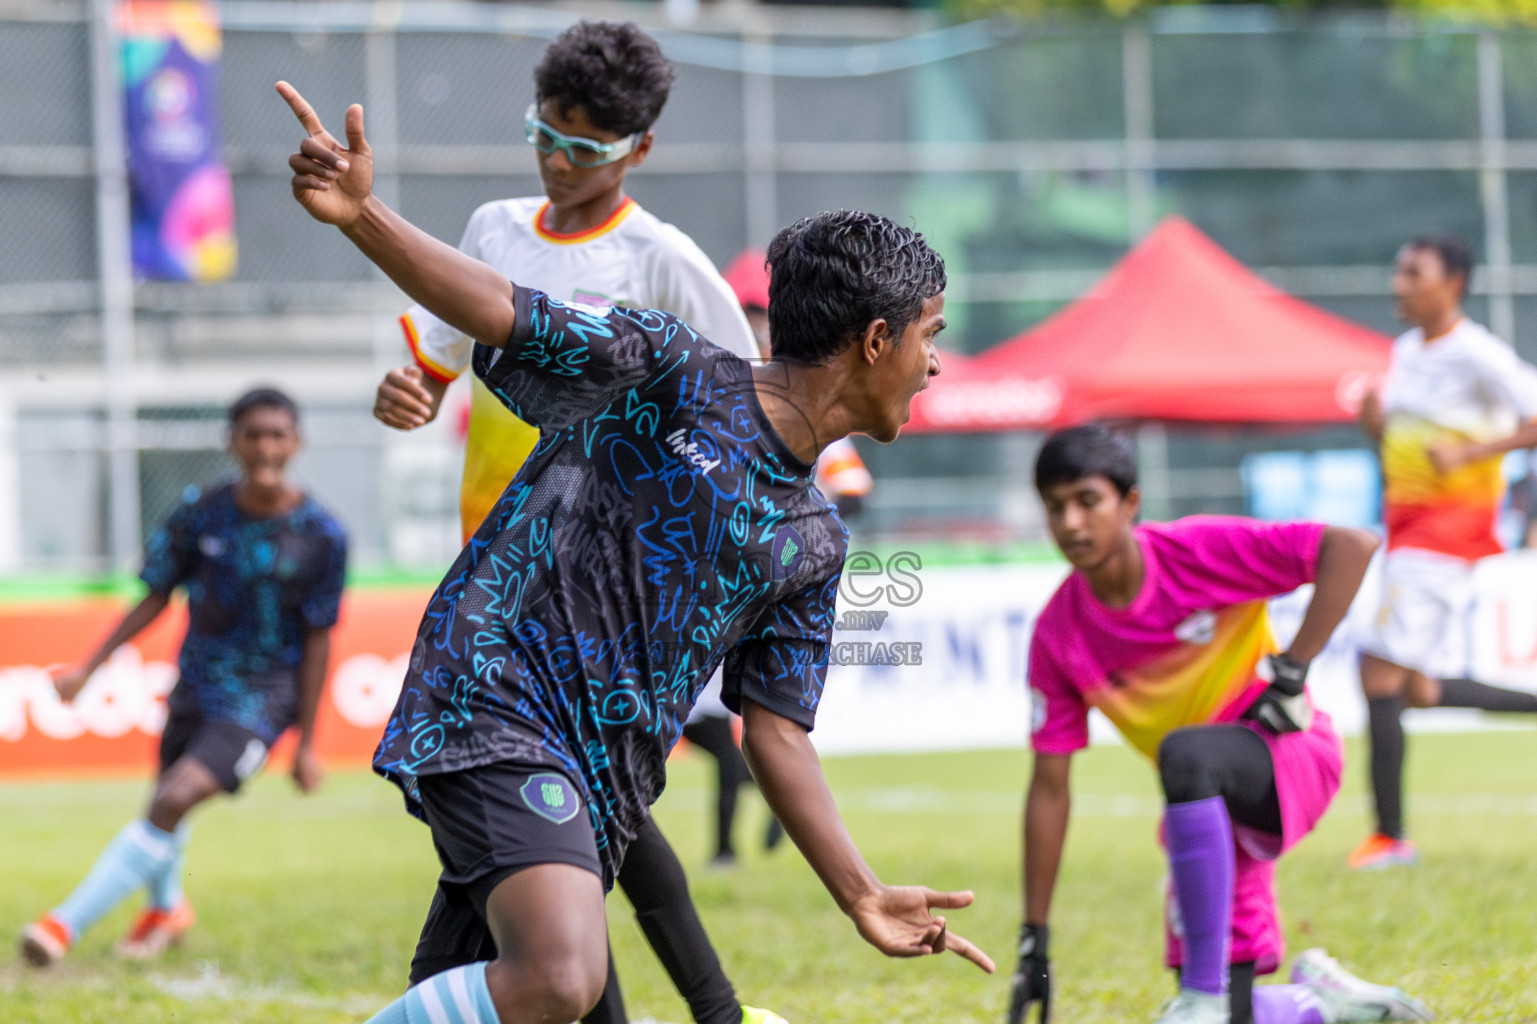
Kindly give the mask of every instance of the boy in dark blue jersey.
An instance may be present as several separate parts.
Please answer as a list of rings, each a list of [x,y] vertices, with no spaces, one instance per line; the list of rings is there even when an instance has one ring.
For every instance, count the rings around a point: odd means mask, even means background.
[[[448,900],[483,920],[499,952],[496,960],[450,969],[419,984],[377,1016],[374,1024],[528,1024],[578,1018],[598,999],[607,973],[603,894],[665,779],[665,760],[698,693],[724,660],[726,704],[744,715],[744,750],[773,810],[863,937],[889,955],[910,956],[953,950],[991,971],[992,962],[930,911],[968,905],[972,895],[883,885],[860,856],[839,817],[808,737],[821,692],[847,533],[810,481],[812,462],[829,441],[855,431],[893,441],[915,395],[940,368],[933,340],[943,326],[944,264],[918,234],[878,217],[848,212],[809,218],[780,233],[769,250],[774,361],[757,368],[695,335],[690,326],[663,312],[564,304],[522,287],[411,226],[371,195],[372,164],[357,105],[347,112],[348,147],[334,141],[296,90],[278,85],[309,135],[290,159],[295,196],[317,220],[335,225],[413,299],[478,342],[474,370],[501,402],[540,430],[540,442],[435,592],[415,641],[408,677],[374,762],[432,828]]]
[[[63,903],[22,930],[21,952],[30,963],[44,967],[61,959],[83,931],[136,890],[147,887],[150,901],[118,948],[124,956],[145,957],[159,953],[191,928],[194,916],[180,886],[187,836],[185,816],[197,805],[221,792],[232,793],[264,764],[270,746],[291,725],[300,729],[292,776],[304,793],[319,785],[323,772],[311,742],[344,578],[346,539],[340,524],[285,476],[286,465],[300,447],[296,405],[282,392],[262,388],[245,394],[230,409],[230,451],[241,467],[241,479],[203,494],[190,487],[185,501],[149,539],[142,577],[150,591],[86,661],[55,676],[60,698],[70,702],[114,651],[146,627],[165,609],[176,586],[185,588],[190,621],[179,659],[179,679],[167,700],[168,716],[160,744],[160,773],[146,816],[129,824],[101,855],[89,875]]]

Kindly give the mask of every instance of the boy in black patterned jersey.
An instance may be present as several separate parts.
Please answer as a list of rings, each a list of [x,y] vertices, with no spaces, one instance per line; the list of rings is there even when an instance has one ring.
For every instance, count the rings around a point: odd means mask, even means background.
[[[539,444],[434,594],[418,633],[406,684],[375,761],[432,827],[447,885],[483,916],[500,956],[435,976],[380,1013],[375,1024],[415,1024],[430,1020],[509,1024],[579,1017],[598,997],[607,971],[603,898],[628,840],[663,786],[666,757],[698,692],[724,660],[726,702],[744,714],[744,749],[773,810],[863,937],[889,955],[925,955],[949,948],[991,971],[992,962],[930,911],[968,905],[971,895],[883,885],[863,861],[839,818],[808,737],[820,697],[846,533],[810,483],[811,464],[827,442],[857,430],[883,442],[895,439],[915,394],[940,370],[933,339],[943,327],[944,262],[916,234],[879,217],[847,212],[809,218],[780,233],[769,250],[775,359],[758,369],[712,344],[666,313],[559,303],[522,287],[414,228],[371,196],[371,163],[358,106],[347,111],[347,148],[328,135],[301,96],[285,83],[278,87],[309,134],[291,160],[295,196],[317,220],[335,225],[415,300],[477,341],[474,369],[501,402],[541,429]]]

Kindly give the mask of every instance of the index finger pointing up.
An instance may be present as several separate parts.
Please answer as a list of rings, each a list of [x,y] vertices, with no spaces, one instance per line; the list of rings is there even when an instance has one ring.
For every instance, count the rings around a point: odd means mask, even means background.
[[[278,81],[275,89],[286,101],[307,133],[312,137],[320,137],[328,135],[314,110],[296,89],[285,81]]]

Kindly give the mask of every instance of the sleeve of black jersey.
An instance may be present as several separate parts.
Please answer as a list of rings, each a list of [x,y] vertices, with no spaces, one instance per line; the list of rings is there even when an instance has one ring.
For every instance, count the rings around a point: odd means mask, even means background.
[[[674,375],[686,372],[689,362],[704,355],[702,342],[686,323],[664,312],[562,303],[537,290],[514,285],[515,328],[504,348],[476,345],[473,366],[491,392],[518,417],[543,429],[560,430],[595,414],[627,391],[652,389]]]
[[[139,575],[152,593],[167,595],[192,575],[199,555],[196,522],[196,505],[192,502],[183,502],[172,514],[165,523],[152,532],[146,543],[144,566]]]
[[[311,630],[325,629],[335,625],[339,615],[339,606],[344,587],[347,552],[347,537],[338,523],[326,523],[327,549],[325,563],[302,603],[301,612],[305,627]]]
[[[721,699],[731,711],[740,714],[742,700],[748,700],[812,730],[827,672],[839,574],[795,592],[765,611],[746,635],[726,656]]]

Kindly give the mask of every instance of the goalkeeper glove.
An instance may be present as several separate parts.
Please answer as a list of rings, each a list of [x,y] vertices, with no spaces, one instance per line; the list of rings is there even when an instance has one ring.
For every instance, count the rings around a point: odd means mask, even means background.
[[[1039,1005],[1039,1024],[1048,1024],[1050,1009],[1050,968],[1048,956],[1049,926],[1026,924],[1021,925],[1019,947],[1019,962],[1012,979],[1007,1024],[1023,1024],[1031,1005]]]
[[[1245,717],[1256,721],[1273,733],[1278,734],[1305,731],[1311,726],[1313,710],[1304,692],[1308,665],[1293,660],[1284,654],[1274,654],[1267,658],[1271,682],[1245,713]]]

